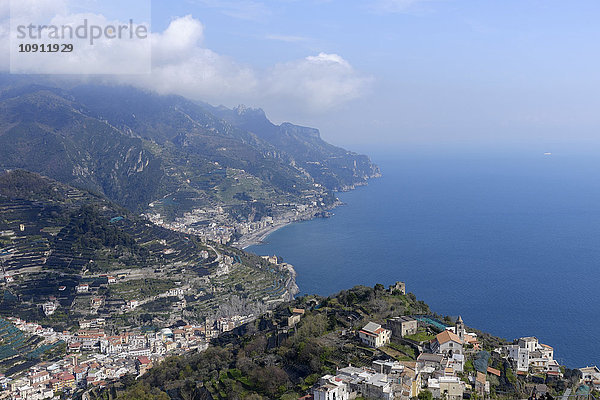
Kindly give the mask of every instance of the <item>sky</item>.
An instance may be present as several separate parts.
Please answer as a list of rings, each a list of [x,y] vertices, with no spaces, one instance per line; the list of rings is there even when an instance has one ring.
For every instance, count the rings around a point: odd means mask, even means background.
[[[318,128],[326,140],[359,151],[365,146],[416,144],[447,146],[478,143],[496,145],[528,143],[550,152],[566,142],[596,143],[600,119],[600,57],[597,45],[600,41],[600,1],[509,0],[227,0],[151,0],[152,74],[146,75],[103,76],[103,80],[145,88],[162,93],[180,94],[193,99],[232,107],[239,104],[262,108],[275,123],[287,121]],[[13,0],[13,15],[44,12],[50,20],[59,14],[94,13],[112,19],[147,18],[138,5],[140,0],[124,2],[92,0]],[[8,0],[0,0],[0,40],[8,31]],[[0,68],[7,69],[5,56]]]

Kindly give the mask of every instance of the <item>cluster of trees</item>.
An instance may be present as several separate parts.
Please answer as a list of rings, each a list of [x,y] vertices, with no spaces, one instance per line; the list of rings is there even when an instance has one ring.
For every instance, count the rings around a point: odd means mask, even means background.
[[[422,301],[418,300],[413,293],[409,293],[405,296],[396,291],[390,295],[383,285],[377,283],[373,288],[364,286],[358,286],[348,290],[342,290],[338,295],[331,299],[324,302],[325,305],[337,302],[343,306],[359,309],[365,314],[376,320],[384,320],[387,318],[403,314],[430,314],[430,310],[428,305]]]
[[[13,199],[62,199],[62,195],[59,191],[55,190],[48,180],[36,174],[23,170],[15,170],[0,174],[0,196],[4,196]]]
[[[91,249],[96,250],[105,247],[115,248],[119,246],[129,250],[133,255],[144,258],[148,256],[148,251],[137,244],[134,238],[120,229],[116,226],[111,224],[108,219],[100,214],[94,205],[83,205],[79,211],[71,215],[68,233],[76,238],[73,244],[73,250],[80,251],[86,249]]]

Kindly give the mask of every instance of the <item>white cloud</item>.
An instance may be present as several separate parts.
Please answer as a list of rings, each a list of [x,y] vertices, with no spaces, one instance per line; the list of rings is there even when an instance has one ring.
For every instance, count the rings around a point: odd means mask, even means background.
[[[63,39],[47,39],[53,30],[33,32],[33,36],[26,39],[17,39],[16,30],[11,30],[11,71],[22,73],[62,74],[106,74],[151,73],[151,51],[149,35],[144,39],[139,39],[133,34],[131,39],[128,33],[130,29],[122,30],[120,39],[103,37],[101,32],[110,29],[111,34],[117,35],[118,26],[127,27],[127,23],[115,20],[109,20],[98,14],[87,13],[58,15],[49,20],[33,20],[35,25],[42,24],[51,27],[57,27],[57,35]],[[73,52],[49,52],[19,53],[18,44],[52,44],[61,49],[63,42],[73,45]],[[25,22],[17,21],[20,25],[27,26]],[[73,29],[63,31],[62,27],[68,27]],[[77,38],[78,32],[83,36]],[[91,37],[98,34],[95,40]],[[132,25],[135,32],[136,25]]]
[[[263,70],[242,64],[231,58],[204,47],[204,25],[198,20],[189,15],[173,19],[164,32],[151,33],[152,59],[152,74],[104,76],[102,80],[125,84],[131,84],[141,88],[153,90],[163,94],[175,94],[216,104],[234,105],[241,102],[266,107],[279,107],[283,104],[289,105],[299,112],[310,113],[324,112],[360,96],[369,85],[371,79],[356,71],[348,61],[336,54],[322,53],[278,64]],[[62,66],[61,73],[82,73],[78,63],[84,62],[108,73],[114,72],[114,67],[121,59],[142,58],[141,50],[126,41],[105,41],[94,44],[94,51],[72,55],[71,63]],[[72,14],[66,13],[50,18],[53,24],[65,24],[85,18],[102,26],[116,21],[107,21],[102,15],[86,14]],[[8,37],[8,26],[0,23],[0,39]],[[278,37],[279,40],[296,40],[291,37]],[[4,71],[8,70],[8,64],[0,66]],[[0,46],[6,46],[7,40],[2,40]],[[0,47],[4,55],[9,51]]]
[[[351,66],[349,62],[339,55],[323,53],[298,60],[278,64],[263,71],[239,63],[229,57],[224,56],[204,47],[202,42],[204,34],[202,23],[190,16],[174,19],[164,32],[152,34],[153,56],[152,75],[132,77],[129,83],[154,90],[164,94],[178,94],[197,100],[232,105],[240,102],[275,106],[283,103],[292,105],[301,111],[313,113],[326,111],[360,96],[370,84],[371,79],[362,75]]]
[[[337,54],[320,53],[316,56],[309,56],[304,59],[276,65],[268,74],[266,80],[266,88],[270,96],[287,98],[297,104],[306,107],[308,111],[316,112],[328,110],[360,96],[370,84],[372,79],[359,74],[347,61]]]
[[[166,62],[175,61],[185,56],[191,51],[202,46],[204,38],[204,28],[200,21],[195,19],[190,15],[173,20],[163,33],[152,33],[152,42],[153,62],[160,65]]]
[[[152,74],[146,75],[120,77],[119,82],[132,84],[136,86],[156,91],[163,94],[178,94],[192,99],[218,103],[236,102],[236,98],[246,98],[255,92],[259,83],[255,72],[249,67],[236,63],[233,59],[219,54],[203,46],[204,28],[201,22],[188,15],[173,20],[164,32],[152,34]]]
[[[91,12],[77,13],[70,11],[69,0],[12,0],[10,4],[10,19],[4,1],[0,13],[0,51],[3,55],[0,70],[25,73],[60,74],[98,74],[137,73],[150,72],[151,63],[150,52],[150,39],[140,40],[138,36],[129,37],[128,30],[121,31],[121,37],[117,38],[118,26],[126,26],[128,22],[111,19],[107,19],[104,15]],[[19,45],[37,45],[50,45],[61,50],[57,52],[40,51],[27,53],[19,53]],[[73,46],[73,52],[62,52],[64,43]],[[17,29],[20,25],[26,34],[25,38],[19,36]],[[105,36],[106,32],[115,33],[114,38],[110,39]],[[91,39],[92,33],[99,36]],[[29,26],[38,27],[30,31]],[[132,28],[136,29],[138,25],[134,24]],[[85,34],[85,38],[77,36]]]

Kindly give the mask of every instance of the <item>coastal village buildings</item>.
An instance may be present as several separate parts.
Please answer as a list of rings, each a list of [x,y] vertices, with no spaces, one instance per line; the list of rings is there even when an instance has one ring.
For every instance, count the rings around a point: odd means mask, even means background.
[[[389,400],[396,399],[407,400],[417,397],[421,391],[427,389],[433,394],[434,398],[457,399],[462,399],[467,385],[450,370],[437,370],[432,367],[419,367],[415,362],[407,362],[384,360],[375,360],[370,367],[359,368],[351,366],[338,369],[335,376],[325,374],[313,390],[313,399],[322,398],[334,399],[333,395],[348,394],[348,399],[354,399],[358,397],[373,399]],[[331,397],[324,397],[327,393]]]
[[[428,384],[428,389],[436,399],[441,398],[449,400],[459,400],[463,399],[463,395],[465,388],[465,384],[461,381],[459,377],[451,376],[441,376],[443,377],[429,379]]]
[[[582,375],[581,382],[597,389],[600,388],[600,369],[596,366],[590,366],[579,369]]]
[[[236,236],[242,235],[250,237],[254,235],[261,236],[273,229],[292,222],[311,219],[321,211],[324,205],[322,196],[314,198],[314,194],[309,194],[303,199],[307,204],[295,203],[289,203],[273,204],[273,215],[264,216],[259,220],[241,222],[229,215],[224,208],[219,206],[193,210],[171,221],[167,221],[160,212],[152,212],[142,215],[155,224],[170,229],[199,236],[204,239],[224,244],[231,243]],[[150,208],[154,208],[158,204],[150,203]]]
[[[333,399],[348,395],[348,400],[360,397],[378,399],[411,399],[417,397],[420,392],[427,390],[437,399],[448,399],[459,400],[469,392],[474,393],[480,398],[488,398],[491,392],[490,382],[502,378],[502,370],[488,366],[486,357],[483,368],[480,363],[474,372],[465,373],[466,354],[476,358],[480,352],[477,335],[466,330],[463,319],[459,317],[454,325],[437,334],[425,348],[417,356],[416,361],[377,360],[369,367],[358,368],[351,365],[338,369],[336,375],[326,375],[313,389],[312,398]],[[524,354],[525,363],[532,373],[544,373],[548,376],[561,376],[559,364],[553,359],[554,350],[551,346],[540,344],[535,337],[525,337],[518,340],[516,345],[511,345],[494,351],[512,362],[509,349]],[[363,343],[376,348],[384,346],[390,342],[383,333],[386,328],[373,322],[368,322],[358,333],[358,339]],[[596,367],[587,367],[580,370],[585,377],[581,381],[596,387],[600,387],[600,370]],[[396,317],[388,320],[387,326],[395,339],[401,339],[403,322],[411,322],[416,319]],[[535,385],[538,394],[545,392]]]
[[[456,334],[448,330],[447,330],[440,333],[432,340],[430,345],[433,353],[437,353],[447,355],[451,357],[455,354],[463,354],[463,340]]]
[[[224,331],[233,329],[248,321],[249,316],[241,316],[209,321],[205,324],[197,326],[188,325],[175,329],[164,328],[156,332],[124,332],[118,335],[110,335],[104,331],[105,320],[101,317],[94,320],[83,320],[79,322],[80,329],[74,332],[56,332],[51,328],[43,327],[38,324],[24,321],[18,318],[6,318],[12,326],[25,334],[39,336],[42,340],[39,345],[52,346],[64,344],[68,354],[60,360],[52,362],[41,362],[14,376],[7,377],[0,374],[0,399],[36,400],[51,399],[60,391],[68,393],[91,387],[103,386],[128,374],[137,376],[143,374],[170,354],[182,354],[189,351],[204,351],[208,346],[208,341]]]
[[[349,399],[354,399],[360,396],[372,399],[390,400],[397,399],[409,399],[411,392],[411,388],[412,378],[405,373],[405,367],[398,362],[392,361],[378,360],[373,362],[372,367],[366,368],[360,368],[349,366],[344,368],[338,369],[335,376],[329,375],[324,375],[313,390],[313,395],[314,399],[336,399],[340,398]],[[330,397],[323,397],[328,394]]]
[[[382,327],[382,326],[373,322],[370,322],[362,328],[359,332],[359,336],[363,343],[369,346],[377,348],[386,344],[389,343],[391,336],[391,331]]]
[[[554,349],[548,345],[539,343],[537,337],[523,337],[518,340],[517,344],[505,346],[504,351],[513,363],[517,371],[526,372],[530,370],[558,375],[560,373],[559,368],[559,364],[553,359],[554,355]]]
[[[409,335],[413,335],[417,333],[417,329],[418,325],[416,319],[408,316],[400,316],[392,318],[387,320],[387,325],[391,330],[393,336],[401,338]]]
[[[313,391],[313,395],[315,400],[349,400],[348,386],[339,379],[333,376],[329,375],[325,375],[320,379],[319,384]]]
[[[415,361],[404,362],[389,360],[375,360],[370,368],[359,368],[351,366],[339,369],[335,376],[323,376],[324,380],[314,388],[313,398],[328,398],[323,396],[328,392],[332,397],[341,383],[346,385],[350,400],[360,396],[375,399],[410,399],[416,397],[422,390],[429,390],[435,398],[454,399],[462,399],[468,385],[456,375],[463,372],[465,359],[463,352],[463,344],[470,344],[476,341],[476,336],[470,336],[465,330],[463,321],[459,318],[453,330],[443,330],[430,342],[429,351],[420,353]],[[389,343],[392,335],[397,338],[416,333],[418,321],[411,317],[396,317],[388,320],[387,329],[371,321],[358,332],[358,337],[361,342],[375,348],[381,347]],[[477,376],[473,376],[473,387]],[[483,383],[483,393],[487,384]]]

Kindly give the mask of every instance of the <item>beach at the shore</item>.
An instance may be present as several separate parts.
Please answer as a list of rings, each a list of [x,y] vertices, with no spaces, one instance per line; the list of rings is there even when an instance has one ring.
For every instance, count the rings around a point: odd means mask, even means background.
[[[282,228],[293,223],[310,220],[319,217],[320,214],[325,214],[337,207],[344,204],[344,203],[338,200],[329,207],[314,209],[307,213],[293,218],[285,218],[276,221],[271,225],[261,229],[245,234],[237,241],[232,244],[233,246],[241,249],[245,249],[251,246],[263,243],[263,242],[269,235]]]
[[[278,230],[284,227],[298,221],[280,221],[282,222],[277,222],[272,225],[262,229],[249,233],[245,235],[238,241],[232,244],[233,246],[241,249],[245,249],[250,246],[262,243],[269,235]]]

